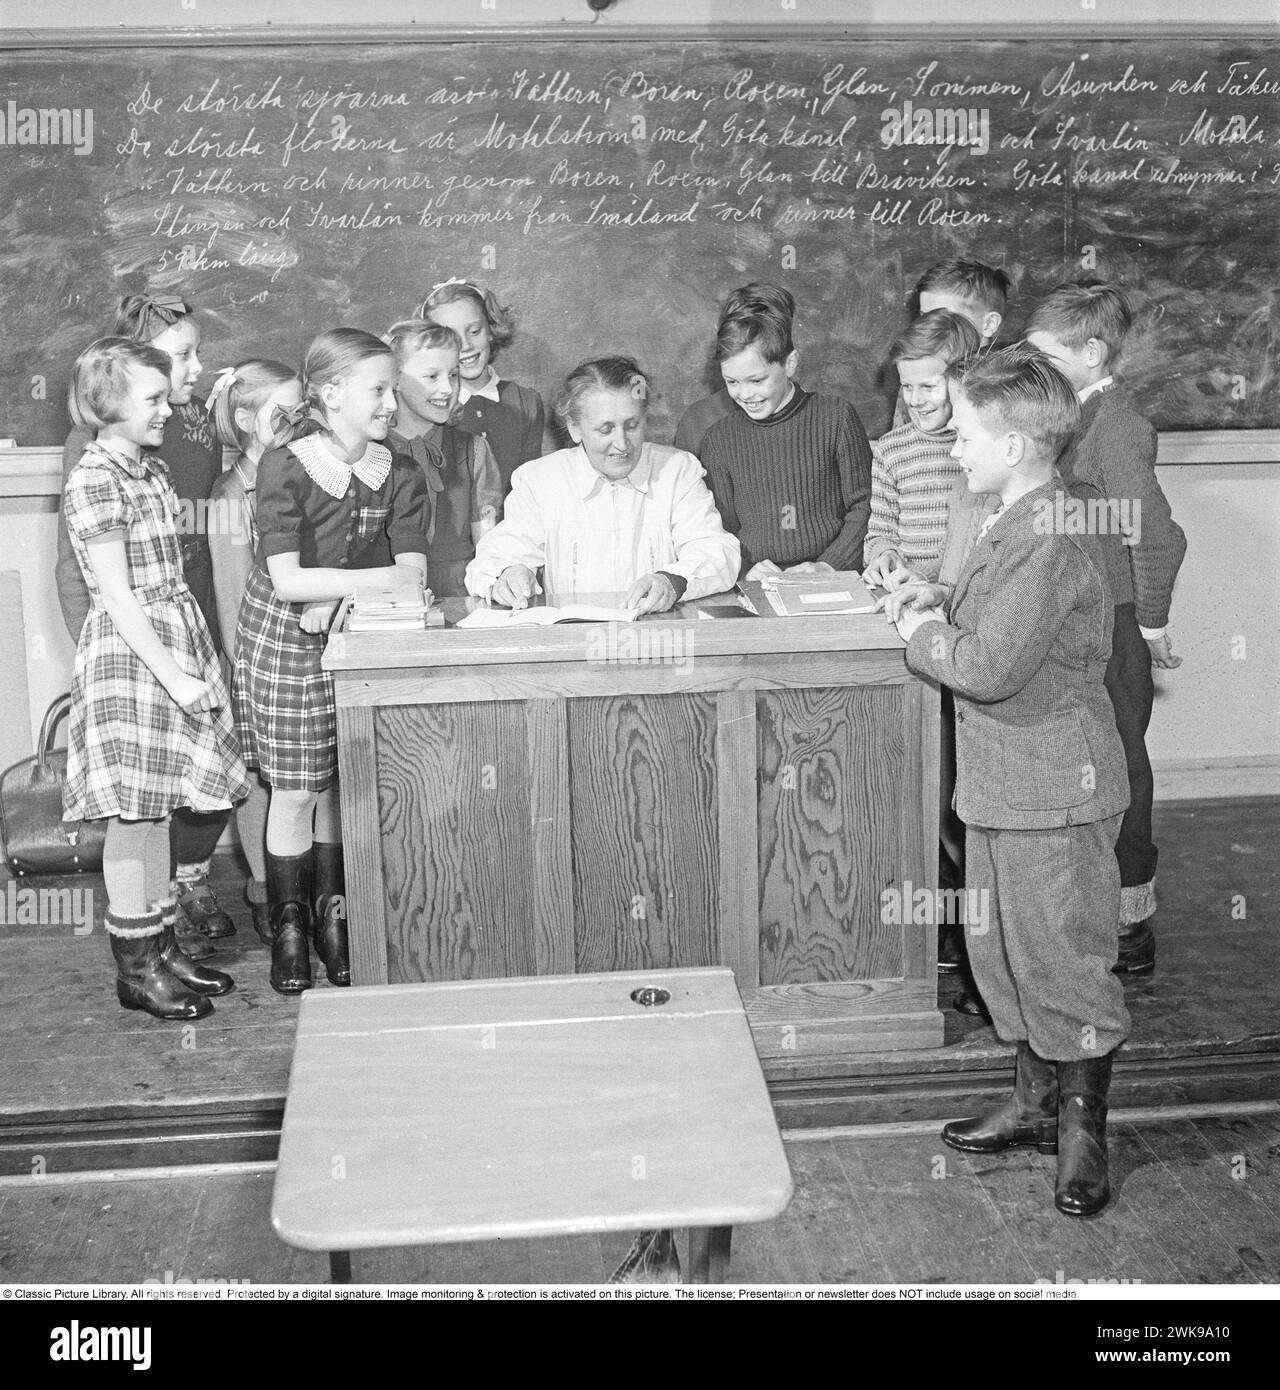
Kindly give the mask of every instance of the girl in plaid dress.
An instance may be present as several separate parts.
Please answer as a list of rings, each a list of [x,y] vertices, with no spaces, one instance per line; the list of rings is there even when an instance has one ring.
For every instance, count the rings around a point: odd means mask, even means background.
[[[170,358],[170,413],[159,452],[168,467],[169,481],[183,506],[178,528],[184,577],[217,643],[209,547],[205,524],[206,501],[222,465],[206,405],[193,393],[202,373],[200,328],[191,305],[177,296],[132,291],[120,299],[108,336],[124,337],[159,348]],[[183,949],[199,960],[215,953],[207,939],[234,935],[235,925],[218,902],[209,881],[210,860],[226,822],[226,813],[201,815],[181,806],[172,816],[170,874],[177,903],[177,928]],[[77,642],[90,608],[90,598],[64,516],[59,516],[56,577],[60,606],[73,642]],[[75,425],[64,443],[63,486],[93,437],[92,428]]]
[[[235,461],[215,482],[211,493],[212,515],[208,529],[219,628],[224,653],[234,662],[238,616],[257,550],[256,483],[258,467],[263,454],[286,441],[307,415],[297,370],[272,360],[249,359],[224,370],[215,382],[207,402],[220,443],[239,452]],[[245,890],[255,930],[263,943],[270,948],[271,936],[266,890],[265,835],[270,791],[259,775],[251,776],[251,793],[236,811],[237,830],[250,873]]]
[[[64,799],[65,820],[108,819],[103,868],[109,902],[106,923],[118,971],[117,992],[121,1005],[163,1018],[197,1019],[213,1010],[210,998],[233,988],[230,976],[194,964],[175,943],[169,873],[169,816],[178,805],[205,813],[229,809],[249,789],[211,636],[183,573],[176,523],[180,508],[164,463],[156,454],[169,415],[170,359],[163,351],[127,338],[106,338],[91,345],[75,363],[71,396],[72,417],[98,431],[65,485],[65,516],[90,595],[90,610],[80,635],[75,664]]]
[[[337,778],[336,717],[332,677],[320,667],[328,628],[339,600],[353,593],[358,583],[386,584],[409,568],[425,581],[428,504],[424,474],[413,459],[392,453],[383,443],[396,407],[394,358],[386,343],[358,329],[340,328],[322,334],[309,345],[303,367],[303,392],[312,417],[294,430],[290,442],[263,455],[256,478],[258,552],[241,607],[236,637],[235,706],[246,758],[271,788],[266,835],[267,898],[272,937],[271,986],[281,993],[294,994],[311,987],[310,932],[331,984],[350,983]],[[388,552],[398,564],[384,565]]]

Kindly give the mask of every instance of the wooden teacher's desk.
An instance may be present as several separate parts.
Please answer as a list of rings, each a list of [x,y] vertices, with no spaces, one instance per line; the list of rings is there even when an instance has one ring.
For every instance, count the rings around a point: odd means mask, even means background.
[[[766,1076],[826,1075],[848,1054],[940,1046],[935,928],[910,922],[912,893],[936,885],[938,798],[938,691],[907,671],[902,641],[880,615],[702,620],[697,611],[722,596],[628,623],[454,630],[475,600],[445,600],[446,627],[410,633],[349,633],[337,624],[323,662],[335,677],[353,982],[366,985],[724,965],[734,970]],[[553,600],[619,604],[620,596],[576,595]]]

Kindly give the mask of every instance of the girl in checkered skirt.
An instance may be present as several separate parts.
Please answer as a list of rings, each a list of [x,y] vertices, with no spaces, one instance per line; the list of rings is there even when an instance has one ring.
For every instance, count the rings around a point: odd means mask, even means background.
[[[320,667],[327,631],[339,601],[361,584],[387,584],[410,568],[425,582],[429,498],[422,471],[413,459],[392,453],[383,443],[395,408],[396,365],[389,346],[361,329],[341,328],[321,334],[310,344],[303,365],[303,393],[311,416],[292,430],[289,442],[262,455],[256,479],[258,548],[238,618],[234,685],[236,716],[247,760],[271,788],[266,834],[266,886],[272,942],[271,986],[280,993],[295,994],[312,986],[308,939],[311,935],[331,984],[350,983],[338,788],[336,717],[332,677]],[[398,563],[386,567],[388,552]]]
[[[90,609],[78,642],[72,693],[64,819],[108,819],[103,867],[109,903],[106,923],[117,968],[117,994],[122,1006],[170,1019],[196,1019],[212,1011],[211,997],[232,989],[231,977],[193,963],[176,944],[169,872],[169,816],[179,806],[206,813],[227,810],[249,790],[212,638],[183,572],[177,525],[180,508],[158,449],[169,414],[171,358],[155,347],[125,338],[107,338],[90,345],[75,363],[70,401],[73,418],[97,431],[66,483],[64,505],[69,531],[90,595]]]
[[[256,477],[262,455],[288,441],[308,414],[297,369],[269,359],[247,359],[225,369],[213,384],[207,403],[219,441],[237,454],[234,462],[215,482],[211,493],[212,513],[208,529],[215,597],[223,650],[234,663],[238,616],[257,550]],[[260,775],[253,775],[250,796],[236,809],[237,831],[250,872],[245,891],[258,937],[270,948],[272,938],[266,894],[265,835],[270,792]]]

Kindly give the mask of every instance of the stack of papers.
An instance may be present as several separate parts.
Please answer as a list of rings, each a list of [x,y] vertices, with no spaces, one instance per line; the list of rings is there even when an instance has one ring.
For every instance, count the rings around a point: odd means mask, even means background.
[[[765,596],[778,616],[802,616],[818,614],[858,614],[876,612],[875,598],[856,571],[845,571],[826,574],[772,575],[761,581]]]
[[[422,588],[408,575],[405,581],[391,584],[356,586],[345,628],[350,632],[380,632],[424,629],[428,625],[433,599],[431,591]]]

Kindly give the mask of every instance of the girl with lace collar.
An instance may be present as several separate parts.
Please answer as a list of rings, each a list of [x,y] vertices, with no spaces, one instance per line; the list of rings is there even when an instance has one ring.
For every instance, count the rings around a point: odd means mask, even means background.
[[[258,544],[237,624],[234,692],[237,723],[248,760],[271,789],[266,831],[266,886],[272,950],[271,985],[279,993],[296,994],[312,985],[308,938],[311,933],[331,984],[350,983],[338,789],[336,718],[332,677],[320,667],[327,631],[338,603],[361,583],[388,583],[408,570],[425,580],[428,512],[426,481],[414,460],[394,455],[384,444],[395,408],[396,362],[387,344],[360,329],[342,328],[321,333],[307,349],[302,376],[306,416],[288,429],[288,442],[263,454],[256,480]]]

